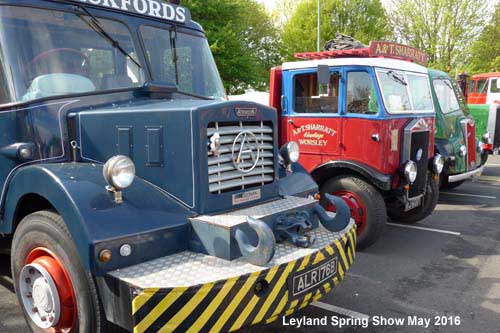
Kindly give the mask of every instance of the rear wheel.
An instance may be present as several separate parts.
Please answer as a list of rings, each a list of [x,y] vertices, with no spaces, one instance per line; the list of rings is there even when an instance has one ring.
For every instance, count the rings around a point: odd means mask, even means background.
[[[33,332],[75,332],[84,333],[107,332],[106,324],[97,294],[94,282],[91,275],[85,272],[78,259],[78,254],[74,243],[61,217],[53,212],[43,211],[29,215],[22,220],[14,236],[12,247],[12,271],[15,289],[20,304],[28,324]]]
[[[387,219],[385,204],[382,196],[377,189],[365,181],[357,177],[351,176],[340,176],[327,181],[321,188],[321,193],[327,193],[341,197],[346,202],[350,209],[352,218],[354,219],[357,226],[357,250],[365,249],[377,241],[384,229]],[[324,203],[328,211],[333,211],[334,207]]]
[[[424,197],[424,202],[423,206],[414,209],[407,212],[404,211],[404,207],[401,205],[395,205],[388,207],[388,214],[391,219],[395,221],[409,224],[413,224],[418,222],[431,215],[437,205],[439,197],[439,185],[437,181],[435,181],[433,177],[429,174],[428,180],[427,191]]]

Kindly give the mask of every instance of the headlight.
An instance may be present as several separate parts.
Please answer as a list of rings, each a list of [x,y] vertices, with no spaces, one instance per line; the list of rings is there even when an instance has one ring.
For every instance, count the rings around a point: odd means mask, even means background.
[[[489,132],[487,132],[483,135],[482,139],[483,143],[487,144],[491,144],[491,137]]]
[[[434,157],[433,162],[433,168],[435,173],[439,175],[440,174],[441,174],[444,168],[444,165],[445,161],[444,157],[439,154],[438,154]]]
[[[477,152],[480,154],[482,154],[484,150],[483,142],[479,141],[477,143]]]
[[[294,163],[298,162],[298,161],[300,157],[300,150],[299,146],[296,142],[292,141],[282,147],[280,151],[281,155],[283,158],[286,164]]]
[[[464,157],[467,155],[467,147],[463,145],[460,148],[460,154],[463,158]]]
[[[136,171],[135,166],[133,162],[130,158],[126,156],[119,155],[113,157],[108,160],[104,166],[103,175],[107,183],[115,189],[119,191],[128,188],[133,183],[135,176]]]
[[[412,184],[414,183],[417,177],[418,172],[417,169],[417,164],[414,162],[410,160],[411,161],[408,161],[404,169],[404,173],[407,180],[409,182]]]

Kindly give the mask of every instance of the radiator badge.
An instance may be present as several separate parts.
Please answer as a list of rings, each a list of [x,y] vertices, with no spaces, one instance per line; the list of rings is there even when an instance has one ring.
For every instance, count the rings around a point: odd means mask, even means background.
[[[232,197],[232,202],[233,206],[242,204],[250,202],[261,199],[261,191],[262,190],[259,189],[255,190],[242,193],[234,194]]]
[[[241,131],[236,137],[233,143],[232,150],[232,160],[234,165],[236,169],[243,173],[249,173],[255,169],[259,162],[261,149],[261,145],[255,134],[249,131]]]
[[[249,118],[255,117],[257,113],[257,109],[255,108],[236,108],[236,113],[238,117],[242,117]]]

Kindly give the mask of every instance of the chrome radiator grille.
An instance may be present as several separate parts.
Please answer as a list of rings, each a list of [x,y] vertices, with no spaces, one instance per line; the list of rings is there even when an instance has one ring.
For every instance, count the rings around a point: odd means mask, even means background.
[[[262,186],[273,182],[275,174],[274,165],[274,141],[273,124],[269,122],[238,122],[230,123],[216,122],[209,124],[207,131],[208,170],[209,182],[209,191],[216,194]]]

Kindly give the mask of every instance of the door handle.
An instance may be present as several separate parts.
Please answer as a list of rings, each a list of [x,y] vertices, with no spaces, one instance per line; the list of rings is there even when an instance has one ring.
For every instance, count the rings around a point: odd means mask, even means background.
[[[372,133],[371,139],[372,137],[372,140],[376,142],[380,142],[380,135],[377,133],[373,134]]]

